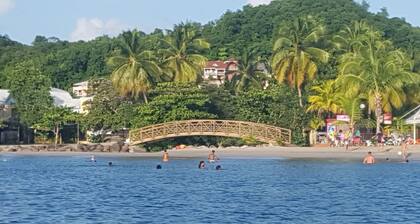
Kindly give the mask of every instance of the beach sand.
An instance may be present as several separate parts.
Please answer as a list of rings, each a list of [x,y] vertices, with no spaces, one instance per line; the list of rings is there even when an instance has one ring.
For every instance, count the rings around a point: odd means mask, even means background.
[[[354,160],[362,160],[368,151],[371,151],[378,160],[384,160],[388,158],[392,160],[401,160],[402,158],[398,153],[401,149],[401,147],[395,146],[373,147],[351,147],[346,152],[345,148],[315,147],[280,147],[269,146],[265,147],[239,147],[217,148],[197,147],[199,148],[190,147],[179,150],[167,150],[171,159],[191,158],[206,159],[211,150],[216,150],[216,155],[220,158],[251,159],[268,158],[301,159],[331,159]],[[0,155],[24,155],[73,156],[78,155],[91,156],[89,155],[116,157],[134,157],[155,158],[159,158],[162,156],[162,152],[127,153],[111,153],[89,152],[2,152]],[[420,145],[410,145],[408,151],[410,160],[420,160]]]

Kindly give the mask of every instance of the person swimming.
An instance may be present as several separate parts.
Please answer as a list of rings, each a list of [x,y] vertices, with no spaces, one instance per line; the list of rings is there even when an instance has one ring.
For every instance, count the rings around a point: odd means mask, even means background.
[[[372,156],[372,152],[369,151],[367,155],[364,157],[363,164],[373,164],[375,163],[375,159],[373,155]]]
[[[215,161],[220,159],[215,155],[215,150],[212,150],[210,154],[208,156],[208,160],[210,163],[217,162]]]
[[[205,162],[204,161],[200,161],[198,167],[200,169],[205,169]]]
[[[166,149],[165,148],[163,155],[162,161],[164,162],[168,162],[169,160],[169,155]]]
[[[162,167],[159,163],[156,167],[156,169],[162,169]]]
[[[108,166],[112,166],[114,164],[112,162],[108,162]]]
[[[96,159],[94,155],[92,155],[90,159],[92,163],[93,162],[96,162]]]
[[[218,170],[222,170],[222,169],[221,165],[217,165],[215,169]]]

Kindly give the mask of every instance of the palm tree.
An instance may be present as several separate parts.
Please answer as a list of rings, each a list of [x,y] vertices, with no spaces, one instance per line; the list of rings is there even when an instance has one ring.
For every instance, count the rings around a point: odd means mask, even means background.
[[[360,121],[362,117],[361,107],[360,109],[361,100],[359,97],[349,96],[341,96],[338,102],[339,110],[345,114],[349,116],[350,119],[349,123],[351,132],[355,130],[354,129],[356,122]]]
[[[379,134],[381,126],[380,124],[383,110],[390,111],[393,107],[400,108],[406,100],[406,95],[403,88],[406,84],[414,82],[414,76],[410,69],[409,61],[404,53],[399,50],[395,50],[390,42],[382,40],[381,35],[372,29],[368,32],[366,39],[362,41],[363,46],[356,55],[351,52],[344,54],[340,60],[340,73],[339,80],[341,89],[346,90],[348,95],[354,95],[363,94],[367,96],[369,107],[375,109],[376,125],[376,130]]]
[[[172,77],[174,82],[196,82],[200,74],[201,74],[207,60],[207,58],[200,54],[200,51],[210,48],[210,44],[205,40],[201,38],[193,25],[189,24],[182,24],[175,27],[173,31],[168,34],[162,41],[164,49],[159,50],[164,58],[162,63],[166,70]]]
[[[356,21],[352,23],[352,26],[347,26],[336,35],[333,38],[333,42],[336,48],[341,51],[345,53],[349,53],[350,52],[354,53],[358,53],[361,47],[363,47],[363,40],[365,40],[370,29],[369,25],[364,21],[360,21]]]
[[[108,63],[113,68],[111,79],[115,88],[116,88],[121,95],[126,96],[132,96],[136,99],[141,93],[146,104],[148,102],[147,97],[147,93],[155,84],[160,78],[161,70],[156,62],[152,51],[147,50],[147,42],[142,41],[140,32],[134,30],[125,32],[120,36],[119,49],[116,55],[109,58]]]
[[[317,62],[327,62],[329,58],[329,53],[319,48],[315,47],[315,44],[319,42],[324,33],[324,26],[317,24],[312,17],[297,18],[292,24],[283,24],[280,29],[278,37],[274,44],[273,53],[272,65],[274,77],[280,82],[286,82],[293,88],[297,88],[300,106],[303,107],[302,96],[302,86],[306,80],[311,80],[316,76],[318,69]]]
[[[234,91],[237,95],[241,92],[245,92],[252,88],[260,89],[263,88],[264,82],[266,79],[266,74],[263,72],[258,70],[258,65],[259,61],[256,57],[254,52],[247,50],[242,54],[240,61],[239,59],[238,68],[238,74],[234,76],[231,81]]]
[[[318,85],[316,85],[310,88],[315,93],[309,96],[308,99],[310,105],[308,106],[307,111],[316,111],[320,117],[320,115],[325,112],[330,113],[328,112],[336,113],[339,111],[339,107],[338,103],[342,95],[337,91],[335,80],[328,80]]]

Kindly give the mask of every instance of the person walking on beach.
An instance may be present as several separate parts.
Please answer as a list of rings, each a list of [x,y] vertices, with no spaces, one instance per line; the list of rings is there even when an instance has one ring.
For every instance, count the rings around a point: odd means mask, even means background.
[[[373,164],[375,163],[375,159],[373,155],[372,156],[372,152],[369,151],[367,155],[364,157],[363,164]]]
[[[219,159],[215,154],[215,150],[212,150],[208,157],[208,161],[211,163],[215,162],[216,160],[220,160]]]
[[[407,161],[408,155],[408,143],[409,145],[408,141],[403,141],[402,145],[402,149],[401,153],[403,161]]]
[[[169,155],[166,149],[165,148],[163,155],[162,161],[164,162],[168,162],[169,160]]]

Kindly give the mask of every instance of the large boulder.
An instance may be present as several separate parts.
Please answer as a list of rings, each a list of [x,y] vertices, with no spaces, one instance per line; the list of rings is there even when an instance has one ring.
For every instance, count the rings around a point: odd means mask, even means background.
[[[99,144],[95,145],[95,146],[93,151],[96,152],[102,152],[104,148],[104,146],[100,144]]]
[[[121,147],[120,144],[116,143],[114,143],[110,145],[110,152],[120,152],[121,151]]]
[[[145,150],[144,148],[134,145],[131,146],[130,144],[129,148],[129,152],[132,153],[139,153],[146,152],[146,148]]]
[[[129,145],[128,144],[124,144],[121,148],[121,152],[126,152],[124,153],[129,152]]]

